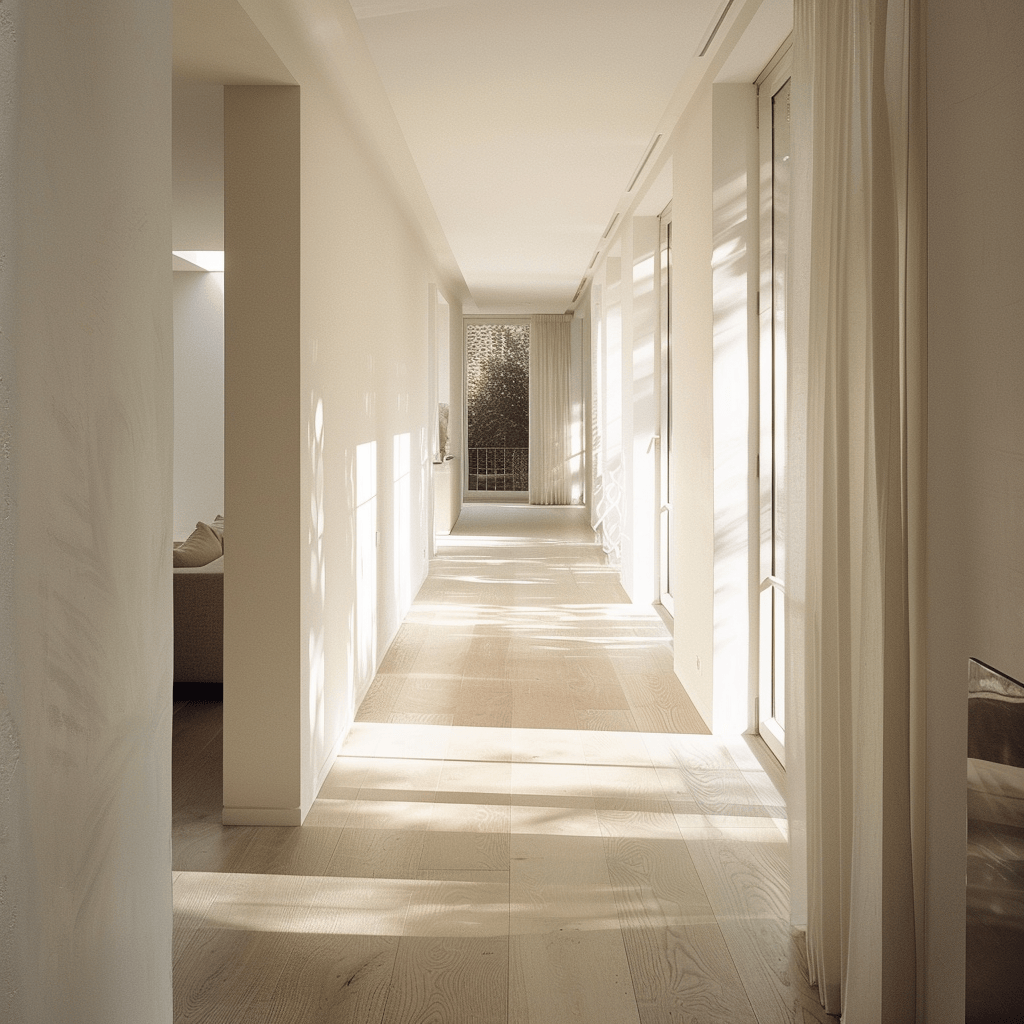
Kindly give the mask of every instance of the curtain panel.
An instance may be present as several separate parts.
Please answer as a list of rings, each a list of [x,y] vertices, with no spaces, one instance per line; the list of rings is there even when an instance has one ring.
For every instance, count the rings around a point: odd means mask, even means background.
[[[572,500],[573,452],[571,424],[570,378],[571,368],[571,316],[553,315],[536,315],[531,318],[530,347],[530,376],[529,485],[530,503],[548,505],[570,504]]]
[[[787,763],[791,792],[794,924],[806,924],[809,968],[826,1008],[849,1024],[909,1024],[918,1016],[920,870],[915,870],[915,828],[923,807],[920,743],[912,729],[923,692],[921,641],[926,298],[924,285],[925,219],[923,0],[795,0],[792,100],[794,183],[790,388],[793,429],[789,439],[790,569],[787,585],[788,682]]]

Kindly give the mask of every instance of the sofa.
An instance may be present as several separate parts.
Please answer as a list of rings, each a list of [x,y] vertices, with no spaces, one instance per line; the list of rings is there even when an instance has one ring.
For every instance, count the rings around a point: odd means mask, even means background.
[[[199,522],[191,537],[174,546],[173,591],[174,659],[173,676],[177,696],[181,683],[190,688],[197,683],[210,686],[210,696],[223,684],[223,578],[224,566],[223,543],[223,518],[219,516],[210,524]]]

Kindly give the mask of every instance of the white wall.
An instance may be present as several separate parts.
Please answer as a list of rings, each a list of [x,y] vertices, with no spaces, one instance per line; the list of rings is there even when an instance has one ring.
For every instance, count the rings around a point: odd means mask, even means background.
[[[175,419],[173,532],[176,539],[186,538],[199,520],[208,522],[224,509],[223,273],[174,272]],[[171,249],[177,250],[224,250],[223,85],[175,79],[172,86],[172,182],[173,208]]]
[[[173,83],[172,181],[173,197],[172,250],[223,250],[224,182],[223,171],[223,86],[217,82],[197,82],[176,78]]]
[[[628,290],[628,326],[624,317],[624,335],[630,342],[623,345],[624,417],[624,453],[628,526],[624,534],[623,555],[623,585],[635,603],[646,606],[658,599],[659,552],[656,543],[655,475],[656,457],[652,439],[659,431],[659,379],[660,339],[656,337],[658,321],[658,294],[655,287],[655,272],[660,237],[658,217],[650,216],[633,217],[630,232],[628,270],[624,275],[624,291]]]
[[[293,339],[290,318],[274,338],[259,342],[268,375],[274,373],[273,344],[277,344],[284,403],[258,379],[251,380],[246,399],[246,363],[233,367],[232,316],[237,258],[227,237],[226,500],[231,540],[226,553],[225,820],[288,823],[304,818],[383,655],[426,575],[430,542],[430,480],[436,392],[429,385],[430,292],[435,284],[448,302],[452,319],[461,324],[459,293],[439,275],[412,201],[402,192],[375,133],[389,114],[380,104],[351,11],[321,2],[298,18],[289,7],[269,0],[246,0],[243,7],[299,85],[297,162],[300,203],[296,252],[264,244],[255,255],[273,274],[298,275],[298,335]],[[273,655],[256,664],[250,650],[240,676],[231,651],[242,644],[253,619],[234,608],[236,565],[259,567],[256,594],[276,593],[281,615],[258,634],[280,637]],[[264,506],[258,516],[246,511],[242,517],[267,523],[262,535],[239,529],[232,496],[235,473],[258,481]],[[257,437],[276,447],[262,471],[235,465],[237,453],[245,454],[245,436],[232,433],[248,416]],[[269,435],[252,420],[261,401],[272,407],[278,424]],[[257,146],[241,186],[249,188],[260,175]],[[274,755],[257,764],[253,736]],[[461,363],[453,368],[452,393],[461,397]],[[237,198],[229,176],[225,198],[229,215]],[[230,101],[225,130],[230,143],[233,129]],[[255,319],[245,330],[267,333]],[[236,695],[232,677],[247,680]],[[452,402],[456,424],[462,409]]]
[[[673,273],[672,311],[674,360],[672,369],[673,409],[674,535],[672,539],[675,574],[675,671],[706,722],[712,725],[714,713],[714,571],[715,553],[713,320],[714,316],[711,265],[712,241],[712,91],[708,86],[700,92],[673,137]]]
[[[712,89],[713,148],[712,161],[712,279],[714,314],[713,342],[714,546],[714,692],[712,718],[715,731],[736,733],[754,729],[753,696],[756,691],[756,659],[751,658],[751,647],[756,648],[756,613],[759,505],[756,484],[756,449],[758,414],[757,376],[759,343],[757,322],[759,169],[755,90],[752,84],[715,84]]]
[[[323,480],[315,482],[310,459],[304,459],[303,491],[323,495],[323,529],[306,534],[308,565],[319,564],[327,585],[305,591],[304,629],[314,650],[323,641],[322,683],[314,666],[309,697],[309,714],[316,724],[310,766],[314,777],[322,773],[426,574],[430,552],[430,485],[436,417],[436,389],[429,386],[430,285],[437,283],[420,243],[408,227],[389,192],[337,110],[312,90],[303,90],[303,392],[308,410],[323,405]],[[454,303],[449,312],[461,322],[461,307]]]
[[[183,540],[192,532],[197,521],[209,522],[224,509],[224,273],[175,271],[173,275],[174,365],[174,478],[173,531],[175,539]]]
[[[592,421],[591,452],[593,462],[591,522],[612,565],[622,565],[623,524],[626,513],[623,471],[623,345],[622,256],[616,255],[604,259],[596,269],[592,293],[592,354],[594,417]]]
[[[757,399],[758,162],[755,89],[747,83],[703,86],[679,122],[670,141],[673,239],[672,310],[673,336],[673,559],[675,579],[675,671],[707,724],[716,732],[737,733],[753,728],[756,658],[758,513],[756,479]],[[645,605],[657,600],[659,553],[656,545],[654,455],[648,448],[659,427],[657,301],[652,271],[659,241],[659,218],[636,213],[625,218],[614,255],[600,262],[594,277],[592,342],[596,369],[593,522],[604,529],[605,548],[621,566],[623,586],[633,601]],[[654,195],[640,199],[637,209],[662,207]]]
[[[963,1020],[966,710],[967,660],[973,656],[1019,679],[1024,679],[1024,351],[1020,319],[1024,310],[1024,217],[1020,169],[1024,164],[1024,87],[1020,73],[1024,42],[1024,7],[1015,0],[931,0],[928,6],[929,157],[928,620],[927,786],[928,802],[926,936],[927,1021],[948,1024]]]
[[[171,58],[171,5],[133,0],[6,0],[0,27],[0,460],[0,1020],[14,1022],[74,1021],[78,1024],[169,1024],[172,1017],[170,820],[172,375],[170,241],[171,88],[167,73]]]

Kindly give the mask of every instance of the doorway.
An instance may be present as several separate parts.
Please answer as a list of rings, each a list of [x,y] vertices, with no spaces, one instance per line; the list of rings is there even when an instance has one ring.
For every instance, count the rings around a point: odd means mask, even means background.
[[[527,501],[529,496],[530,364],[530,319],[507,318],[500,320],[467,319],[465,327],[466,395],[466,457],[465,494],[466,499]]]

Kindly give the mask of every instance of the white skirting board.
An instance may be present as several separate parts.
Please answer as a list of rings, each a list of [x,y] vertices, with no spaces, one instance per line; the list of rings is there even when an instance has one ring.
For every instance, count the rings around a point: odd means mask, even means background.
[[[285,808],[264,808],[232,807],[224,806],[222,812],[222,824],[226,826],[297,826],[302,824],[301,807]]]

